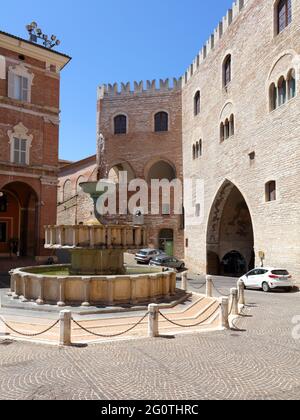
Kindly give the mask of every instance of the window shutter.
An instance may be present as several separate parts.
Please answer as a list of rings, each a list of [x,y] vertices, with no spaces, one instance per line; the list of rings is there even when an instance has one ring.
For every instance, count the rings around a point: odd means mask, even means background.
[[[8,97],[11,98],[15,98],[15,88],[14,90],[15,82],[15,76],[12,72],[8,72]]]
[[[28,98],[29,89],[28,88],[29,82],[27,78],[22,77],[22,99],[24,102],[28,102],[29,101]]]
[[[5,80],[6,78],[6,62],[5,57],[0,55],[0,79]]]

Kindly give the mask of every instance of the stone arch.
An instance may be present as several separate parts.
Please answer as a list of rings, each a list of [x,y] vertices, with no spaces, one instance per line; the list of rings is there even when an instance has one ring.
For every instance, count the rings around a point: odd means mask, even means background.
[[[1,192],[8,195],[8,206],[7,211],[0,214],[0,222],[7,223],[9,232],[7,239],[6,246],[0,246],[0,253],[9,253],[11,250],[10,246],[12,242],[16,242],[13,252],[17,252],[22,256],[33,256],[37,255],[39,231],[39,197],[35,189],[30,185],[26,183],[18,181],[13,181],[15,182],[8,183],[1,188]]]
[[[81,189],[80,184],[86,182],[86,178],[82,175],[81,175],[77,178],[76,183],[76,194],[80,194],[82,191],[82,187]]]
[[[161,159],[157,159],[148,163],[146,166],[145,171],[145,178],[147,182],[151,182],[152,179],[167,179],[171,181],[177,178],[177,173],[175,165],[167,159],[163,158]]]
[[[117,162],[117,161],[111,165],[109,170],[108,173],[108,178],[118,184],[120,180],[120,172],[126,172],[127,174],[127,181],[129,182],[135,179],[136,177],[135,171],[133,169],[130,163],[125,161],[121,161]]]
[[[241,254],[247,263],[247,270],[252,268],[254,248],[254,229],[250,210],[245,198],[238,188],[230,180],[225,180],[218,191],[211,208],[207,228],[207,273],[214,275],[227,275],[226,271],[222,265],[225,255],[234,251]],[[231,274],[241,275],[241,273],[236,272]],[[217,266],[217,261],[219,261],[219,266]]]
[[[73,190],[72,181],[69,179],[68,179],[64,182],[63,189],[63,202],[64,202],[72,198],[73,194]]]
[[[228,100],[224,105],[220,113],[220,117],[219,117],[221,121],[223,121],[230,116],[230,115],[235,113],[235,110],[233,102],[230,100]]]
[[[284,76],[286,78],[291,68],[295,68],[299,65],[298,60],[298,56],[295,50],[288,50],[283,52],[274,60],[267,78],[267,82],[266,89],[269,89],[270,84],[274,83],[276,84],[280,76]]]

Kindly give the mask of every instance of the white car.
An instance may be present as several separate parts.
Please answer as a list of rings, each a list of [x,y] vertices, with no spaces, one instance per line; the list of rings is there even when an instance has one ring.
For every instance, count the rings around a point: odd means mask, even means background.
[[[269,292],[275,289],[286,289],[292,291],[295,285],[292,279],[292,277],[287,270],[283,269],[278,269],[265,267],[261,267],[251,271],[239,279],[244,282],[245,288],[261,289],[265,292]]]

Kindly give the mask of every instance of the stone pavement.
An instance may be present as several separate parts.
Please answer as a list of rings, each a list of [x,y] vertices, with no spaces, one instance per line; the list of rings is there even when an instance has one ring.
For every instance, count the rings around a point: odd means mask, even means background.
[[[73,317],[79,324],[72,323],[72,341],[74,344],[96,342],[112,340],[118,340],[126,338],[139,338],[148,336],[148,308],[141,312],[134,312],[79,316],[72,312]],[[170,309],[161,309],[162,313],[170,320],[179,324],[180,326],[174,325],[162,317],[159,320],[159,324],[160,334],[178,334],[186,331],[185,326],[193,326],[187,331],[214,330],[220,328],[220,304],[218,300],[194,294],[194,295],[175,307]],[[20,331],[20,335],[9,329],[5,330],[10,333],[9,337],[28,340],[23,334],[34,334],[46,331],[42,335],[32,338],[35,342],[54,344],[58,345],[59,341],[59,327],[57,325],[49,331],[46,330],[53,325],[58,318],[58,314],[49,318],[49,314],[41,313],[32,315],[32,311],[16,311],[0,308],[0,314],[8,325],[16,331]],[[104,337],[98,337],[80,328],[79,325],[94,333],[102,335]],[[1,318],[0,320],[0,331],[2,326]],[[131,328],[138,324],[134,329]],[[200,326],[197,325],[201,322]],[[125,332],[125,334],[119,334]]]
[[[296,315],[300,316],[299,293],[290,294],[277,292],[269,294],[253,291],[246,291],[246,297],[249,305],[246,311],[248,316],[237,322],[240,331],[230,331],[207,333],[196,333],[180,335],[173,338],[144,339],[132,341],[123,341],[90,345],[85,348],[61,348],[32,344],[12,343],[8,340],[0,343],[0,399],[99,399],[103,400],[116,399],[170,399],[174,400],[179,399],[300,399],[300,341],[293,338],[292,332],[294,327],[292,320]],[[222,287],[222,279],[218,285]]]

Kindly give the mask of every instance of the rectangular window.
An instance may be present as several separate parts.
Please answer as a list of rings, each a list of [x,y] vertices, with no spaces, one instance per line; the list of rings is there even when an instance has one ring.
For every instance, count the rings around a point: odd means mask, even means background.
[[[24,77],[20,76],[14,75],[14,99],[20,100],[21,101],[28,102],[28,79]]]
[[[278,26],[278,33],[282,32],[292,21],[292,4],[291,0],[280,0],[278,6],[277,12]]]
[[[7,241],[7,222],[0,222],[0,243],[6,243]]]
[[[14,138],[14,163],[19,164],[25,165],[27,163],[26,160],[26,140],[17,138]]]
[[[266,201],[269,202],[275,201],[277,200],[276,183],[275,181],[272,181],[266,184]]]

